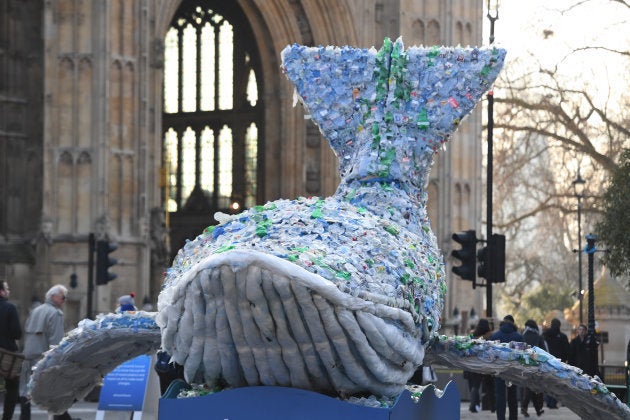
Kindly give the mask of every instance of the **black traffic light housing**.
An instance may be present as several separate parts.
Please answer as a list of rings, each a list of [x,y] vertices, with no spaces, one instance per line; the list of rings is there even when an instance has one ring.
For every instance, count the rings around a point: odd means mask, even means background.
[[[119,246],[115,243],[104,240],[98,240],[96,248],[97,259],[96,266],[96,285],[104,285],[117,278],[116,274],[109,271],[109,268],[117,264],[118,263],[117,259],[110,257],[109,254],[116,250]]]
[[[477,263],[478,261],[477,270],[477,277],[482,278],[488,279],[488,246],[484,246],[477,251]]]
[[[466,231],[453,233],[452,236],[453,240],[461,245],[461,249],[452,250],[451,255],[457,259],[462,263],[458,266],[453,266],[452,269],[453,273],[465,280],[469,280],[473,282],[473,288],[476,288],[476,249],[477,239],[475,230],[468,230]]]
[[[491,283],[500,283],[505,282],[505,235],[493,234],[487,246],[482,247],[477,252],[477,274],[479,278],[484,278]]]
[[[491,249],[492,265],[491,263],[492,271],[492,276],[491,281],[494,283],[501,283],[505,282],[505,247],[506,241],[504,235],[492,234]]]

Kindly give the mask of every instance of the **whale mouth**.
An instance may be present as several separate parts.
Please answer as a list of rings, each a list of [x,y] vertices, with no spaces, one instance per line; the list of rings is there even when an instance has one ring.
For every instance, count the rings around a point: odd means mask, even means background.
[[[200,380],[210,385],[223,384],[231,387],[273,385],[315,390],[324,394],[349,395],[364,392],[391,396],[399,394],[424,357],[422,323],[408,311],[397,306],[402,303],[365,293],[354,296],[342,290],[333,283],[282,258],[252,250],[234,250],[211,256],[200,262],[175,284],[161,293],[158,305],[160,309],[156,322],[163,328],[162,345],[183,368],[188,381]]]

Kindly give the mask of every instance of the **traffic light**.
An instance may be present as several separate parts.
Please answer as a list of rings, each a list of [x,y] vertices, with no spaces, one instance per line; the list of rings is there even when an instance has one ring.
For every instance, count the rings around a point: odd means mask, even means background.
[[[118,277],[115,273],[109,272],[109,268],[117,264],[118,263],[117,259],[111,257],[108,255],[119,247],[116,243],[101,240],[97,241],[96,254],[97,252],[96,274],[96,285],[104,285]]]
[[[491,281],[494,283],[500,283],[505,282],[505,235],[493,234],[491,244],[492,249],[490,255],[492,259],[492,263],[491,265],[493,273]]]
[[[487,278],[488,272],[488,247],[484,246],[478,250],[476,255],[477,257],[477,276],[481,278]]]
[[[452,268],[453,273],[465,280],[469,280],[473,282],[473,288],[476,288],[476,249],[477,239],[475,230],[468,230],[461,232],[453,233],[452,237],[455,242],[461,244],[461,249],[453,250],[451,254],[454,258],[460,260],[461,264]]]
[[[493,234],[487,245],[477,251],[477,273],[478,277],[486,279],[488,283],[500,283],[505,282],[505,235]]]

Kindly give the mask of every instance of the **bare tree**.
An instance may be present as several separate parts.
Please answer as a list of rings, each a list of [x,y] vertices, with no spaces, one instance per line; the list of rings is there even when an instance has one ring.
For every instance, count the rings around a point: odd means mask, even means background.
[[[572,251],[578,245],[576,212],[577,202],[570,185],[579,170],[588,181],[586,197],[583,201],[583,235],[593,229],[603,206],[602,197],[611,173],[617,169],[621,153],[630,146],[630,95],[626,94],[630,78],[618,79],[621,69],[608,66],[630,65],[630,51],[609,46],[605,39],[591,45],[572,46],[567,52],[558,51],[555,60],[543,59],[539,53],[556,35],[552,29],[538,28],[539,42],[533,53],[510,59],[495,88],[494,147],[494,229],[505,233],[508,240],[508,281],[499,291],[499,302],[506,310],[515,311],[516,305],[525,302],[528,294],[537,293],[540,286],[557,290],[559,302],[566,302],[566,297],[577,291],[577,257]],[[626,0],[584,0],[558,11],[558,19],[567,18],[577,8],[597,5],[601,7],[618,7],[630,18],[630,3]]]

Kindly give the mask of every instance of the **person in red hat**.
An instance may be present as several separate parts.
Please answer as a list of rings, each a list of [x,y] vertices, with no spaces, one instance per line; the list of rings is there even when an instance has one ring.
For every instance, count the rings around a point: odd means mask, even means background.
[[[129,311],[137,311],[134,300],[135,295],[133,292],[129,294],[121,296],[118,301],[119,305],[119,306],[116,311],[117,313],[121,313]]]

